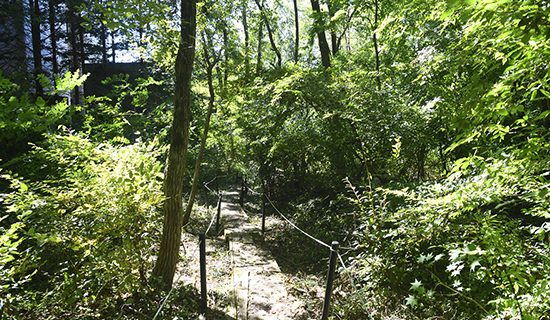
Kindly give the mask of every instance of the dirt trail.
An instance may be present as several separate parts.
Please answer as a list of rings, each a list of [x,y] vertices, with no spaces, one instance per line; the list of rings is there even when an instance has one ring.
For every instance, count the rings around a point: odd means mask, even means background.
[[[291,295],[287,289],[286,278],[282,273],[277,263],[269,251],[262,248],[262,238],[258,222],[252,223],[253,217],[242,210],[238,203],[238,191],[224,192],[221,210],[221,222],[224,232],[222,237],[208,237],[206,244],[207,252],[207,270],[209,301],[209,306],[214,303],[224,314],[210,315],[207,319],[279,320],[300,318],[304,310],[304,306],[302,302]],[[184,255],[187,261],[178,273],[182,275],[180,281],[191,284],[200,289],[200,277],[198,271],[198,243],[196,238],[188,234],[184,234],[185,251]]]
[[[226,195],[231,202],[222,204],[222,219],[225,231],[224,236],[229,245],[229,249],[232,260],[233,276],[233,285],[237,300],[237,312],[239,319],[261,320],[276,319],[295,319],[302,309],[302,303],[289,294],[279,267],[270,252],[262,248],[259,244],[262,240],[258,223],[252,224],[250,216],[237,205],[237,192]]]

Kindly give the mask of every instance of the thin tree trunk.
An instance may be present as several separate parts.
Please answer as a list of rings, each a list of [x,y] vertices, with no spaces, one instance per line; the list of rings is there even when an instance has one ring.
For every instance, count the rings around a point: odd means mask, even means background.
[[[375,0],[375,15],[374,20],[373,33],[372,37],[373,41],[375,57],[376,71],[376,78],[378,91],[382,90],[381,89],[380,70],[380,66],[379,51],[377,37],[376,30],[378,27],[379,5],[378,0]]]
[[[256,3],[260,11],[260,13],[265,24],[266,28],[268,32],[268,36],[272,50],[273,50],[276,56],[277,62],[277,67],[281,68],[282,64],[282,59],[281,54],[276,45],[272,28],[266,15],[262,4],[259,0],[255,0]]]
[[[100,40],[102,59],[102,63],[107,65],[108,61],[107,42],[107,29],[103,21],[100,21]]]
[[[186,163],[191,115],[191,82],[195,50],[196,18],[196,0],[181,0],[181,21],[180,42],[175,66],[176,72],[174,113],[171,130],[171,141],[167,164],[164,186],[165,199],[164,206],[164,216],[163,229],[159,252],[153,271],[153,275],[160,278],[164,287],[171,288],[178,261],[182,227],[183,209],[182,203],[183,183],[185,177]]]
[[[322,63],[323,67],[328,68],[331,66],[330,55],[330,49],[327,42],[323,24],[322,23],[320,6],[318,0],[311,0],[312,9],[316,15],[315,22],[317,30],[318,29],[317,33],[321,58]]]
[[[204,51],[204,56],[207,66],[207,77],[209,93],[209,100],[207,114],[203,133],[195,165],[191,190],[189,198],[184,215],[182,225],[186,225],[189,221],[195,198],[198,189],[200,172],[200,167],[204,154],[209,128],[211,116],[214,110],[215,96],[215,92],[213,82],[213,69],[216,63],[216,61],[211,62],[210,56],[208,53],[208,49],[205,40]]]
[[[224,85],[223,87],[225,92],[225,89],[227,84],[229,67],[228,66],[228,46],[229,44],[227,27],[224,22],[222,31],[223,33],[223,51],[224,55],[223,66],[223,79]]]
[[[77,35],[76,37],[77,26],[74,5],[72,1],[69,1],[67,14],[68,18],[67,32],[69,39],[70,50],[71,56],[71,66],[72,72],[77,72],[79,69],[79,64],[77,42]],[[74,90],[74,104],[80,104],[80,94],[79,89],[77,86]]]
[[[40,25],[40,13],[39,0],[29,0],[29,7],[31,10],[31,32],[33,53],[34,73],[36,89],[36,94],[39,96],[43,95],[43,89],[38,79],[38,75],[42,73],[42,53]]]
[[[54,75],[58,73],[59,70],[57,58],[57,34],[55,26],[56,24],[56,16],[55,5],[54,0],[48,0],[49,10],[49,23],[51,44],[52,64],[52,72]]]
[[[339,46],[338,37],[334,28],[331,28],[330,32],[331,40],[332,55],[333,57],[337,54],[339,50]],[[330,18],[333,18],[336,13],[339,9],[339,7],[336,3],[332,3],[330,0],[328,3],[329,14]]]
[[[294,56],[294,61],[296,64],[299,60],[299,49],[300,45],[299,30],[299,16],[297,0],[293,0],[294,13],[295,31],[295,35]]]
[[[116,63],[116,55],[115,38],[114,31],[111,31],[111,47],[112,63]]]
[[[249,34],[247,18],[247,0],[244,0],[242,6],[242,21],[244,34],[245,48],[245,55],[244,59],[245,65],[245,76],[246,80],[248,80],[250,76],[250,61]]]
[[[78,25],[79,45],[79,51],[80,65],[83,70],[85,63],[86,59],[85,45],[84,28],[82,25],[83,20],[79,13],[77,17]],[[81,70],[82,73],[84,71],[82,70]]]
[[[259,25],[258,34],[258,43],[257,56],[256,71],[256,75],[260,75],[262,68],[262,61],[263,41],[263,20],[261,20]]]

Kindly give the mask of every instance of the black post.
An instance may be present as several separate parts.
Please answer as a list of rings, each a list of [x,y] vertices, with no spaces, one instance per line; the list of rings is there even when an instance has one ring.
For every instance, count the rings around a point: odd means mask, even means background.
[[[339,243],[338,241],[333,241],[331,246],[331,250],[327,280],[325,296],[323,307],[322,316],[321,320],[325,320],[328,319],[330,303],[331,296],[332,292],[332,288],[334,277],[334,273],[336,264],[337,254]]]
[[[244,178],[241,177],[241,188],[240,197],[239,202],[240,200],[240,205],[243,209],[244,207]]]
[[[219,235],[220,218],[221,214],[221,208],[222,196],[220,193],[219,195],[217,207],[216,225],[215,227],[216,229],[216,235]]]
[[[262,224],[261,228],[262,236],[264,236],[265,232],[265,194],[262,193],[262,202],[261,206],[262,220]]]
[[[199,233],[199,240],[200,262],[200,269],[201,291],[201,295],[200,310],[201,314],[206,315],[207,307],[207,294],[206,271],[206,249],[205,251],[206,238],[204,233]]]

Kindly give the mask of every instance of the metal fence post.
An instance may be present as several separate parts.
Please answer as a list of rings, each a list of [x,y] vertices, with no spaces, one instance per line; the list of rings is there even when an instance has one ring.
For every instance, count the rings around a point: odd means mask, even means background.
[[[221,210],[222,196],[220,193],[219,195],[217,207],[216,225],[216,227],[215,225],[216,235],[219,235],[220,220],[221,212]]]
[[[207,294],[206,271],[206,249],[205,251],[206,238],[204,233],[199,233],[199,240],[200,262],[200,271],[201,291],[201,295],[200,310],[201,314],[206,315],[207,307]]]
[[[338,241],[333,241],[331,247],[329,266],[327,277],[326,289],[324,302],[323,307],[321,320],[327,320],[329,314],[330,302],[332,291],[332,287],[334,278],[334,274],[335,270],[339,243]]]
[[[262,193],[262,202],[261,206],[262,222],[261,228],[262,236],[264,236],[265,232],[265,195],[266,194]]]
[[[244,198],[245,194],[244,192],[245,188],[245,184],[244,179],[245,178],[241,177],[241,189],[239,202],[241,207],[244,208]]]

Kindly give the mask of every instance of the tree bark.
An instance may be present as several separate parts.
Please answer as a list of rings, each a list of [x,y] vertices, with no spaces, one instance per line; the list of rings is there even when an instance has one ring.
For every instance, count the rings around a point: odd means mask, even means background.
[[[264,10],[263,5],[260,1],[261,0],[255,0],[265,25],[268,32],[268,36],[272,50],[273,50],[276,56],[277,62],[277,67],[281,68],[282,64],[282,59],[281,54],[276,45],[272,28],[266,15]]]
[[[375,12],[373,29],[373,33],[372,37],[373,41],[375,57],[376,77],[377,87],[379,92],[381,90],[380,69],[379,49],[378,46],[376,30],[378,26],[379,12],[379,5],[378,0],[375,0]]]
[[[56,13],[54,0],[48,0],[49,12],[49,17],[50,39],[51,43],[52,65],[52,72],[54,75],[58,73],[59,70],[57,58],[57,34],[55,24],[56,26]]]
[[[299,30],[299,16],[297,0],[293,0],[294,13],[295,31],[295,35],[294,56],[294,61],[296,64],[299,60],[299,49],[300,45]]]
[[[332,55],[333,57],[338,53],[339,49],[338,36],[337,36],[335,28],[331,28],[330,32],[331,40]],[[340,9],[338,5],[329,1],[328,4],[329,15],[332,19],[333,18],[337,11]]]
[[[67,15],[68,21],[67,28],[67,32],[69,40],[71,61],[71,66],[72,72],[77,72],[79,69],[79,63],[77,41],[77,24],[74,3],[73,1],[68,1],[68,10]],[[77,86],[74,90],[74,104],[80,104],[80,94],[79,89]]]
[[[29,7],[31,10],[31,33],[33,53],[34,72],[36,91],[37,96],[43,96],[43,89],[38,79],[38,75],[42,73],[42,54],[41,52],[42,48],[40,26],[40,13],[39,0],[29,0]]]
[[[327,42],[323,23],[322,22],[321,12],[319,2],[318,0],[311,0],[311,4],[315,15],[315,20],[316,28],[318,29],[317,33],[322,64],[324,68],[328,68],[331,66],[330,55],[330,49]]]
[[[228,58],[228,46],[229,44],[227,27],[225,23],[224,22],[222,31],[223,33],[223,54],[224,52],[223,58],[224,56],[223,65],[223,78],[224,86],[223,84],[224,92],[226,87],[228,78],[228,73],[229,69],[228,64],[229,59]]]
[[[185,177],[186,163],[191,115],[191,81],[195,51],[196,17],[196,0],[181,0],[181,22],[180,41],[176,61],[176,72],[174,113],[171,130],[171,141],[166,170],[164,185],[165,200],[164,205],[164,216],[163,229],[159,252],[153,271],[153,275],[160,278],[164,287],[171,288],[179,256],[183,216],[183,207],[182,203],[183,183]]]
[[[104,23],[103,22],[103,14],[100,20],[100,39],[102,62],[103,64],[107,64],[108,62],[107,41],[107,29]]]
[[[211,60],[205,40],[204,51],[204,56],[207,66],[207,78],[209,93],[209,100],[207,114],[205,122],[204,129],[194,169],[193,180],[189,198],[184,215],[182,225],[186,225],[189,221],[195,198],[198,189],[200,173],[200,165],[202,164],[209,128],[212,113],[213,113],[215,101],[215,92],[213,82],[213,69],[217,62]]]
[[[247,0],[244,0],[242,4],[242,20],[244,35],[245,54],[244,58],[245,68],[245,76],[246,80],[248,80],[250,76],[250,54],[249,41],[250,43],[247,16]]]
[[[115,40],[115,36],[114,31],[112,31],[110,32],[111,38],[111,47],[112,63],[116,63],[116,53]]]
[[[256,75],[260,75],[262,68],[262,62],[263,42],[263,20],[261,20],[259,25],[258,34],[258,43],[257,56],[256,71]]]

